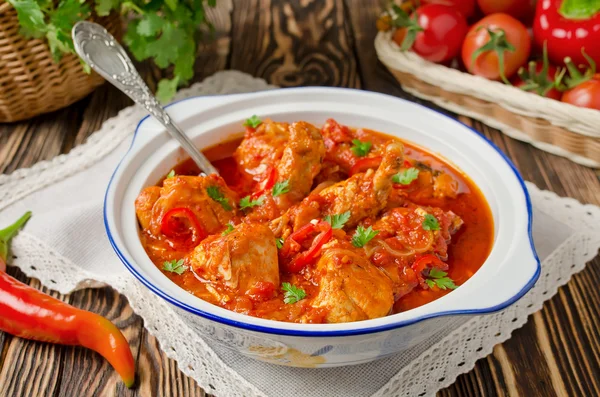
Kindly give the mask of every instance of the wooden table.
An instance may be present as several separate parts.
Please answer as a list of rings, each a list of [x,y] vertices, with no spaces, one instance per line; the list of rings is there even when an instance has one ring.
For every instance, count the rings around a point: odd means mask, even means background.
[[[374,21],[380,9],[379,0],[334,0],[289,2],[285,0],[242,0],[235,2],[231,15],[223,15],[217,23],[219,34],[216,42],[205,46],[199,59],[196,80],[200,80],[218,70],[237,69],[265,79],[280,86],[316,85],[355,87],[409,98],[376,58],[372,43],[375,35]],[[504,344],[496,346],[492,355],[478,361],[474,369],[458,378],[455,384],[442,391],[439,395],[474,396],[508,395],[513,396],[600,396],[600,261],[598,257],[576,276],[553,298]],[[125,333],[137,358],[139,384],[135,389],[127,390],[107,363],[97,354],[81,348],[65,347],[27,341],[0,333],[0,396],[82,396],[86,395],[199,396],[206,394],[192,380],[178,371],[176,363],[165,356],[156,340],[145,331],[142,319],[133,313],[125,298],[108,288],[75,292],[68,296],[54,295],[78,307],[98,312],[115,322]],[[7,173],[68,152],[99,128],[102,122],[130,104],[129,100],[111,87],[105,85],[83,100],[65,109],[24,122],[0,126],[0,172]],[[542,188],[589,203],[600,204],[600,175],[591,170],[509,138],[482,124],[464,117],[459,117],[496,143],[515,163],[526,180],[532,181]],[[40,289],[39,282],[26,278],[17,268],[9,268],[9,273]],[[161,74],[157,70],[145,65],[149,82],[154,85]]]

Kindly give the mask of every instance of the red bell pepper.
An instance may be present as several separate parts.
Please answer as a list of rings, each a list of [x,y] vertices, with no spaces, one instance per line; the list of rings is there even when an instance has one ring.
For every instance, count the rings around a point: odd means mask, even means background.
[[[118,328],[105,318],[97,314],[78,309],[18,281],[4,272],[0,272],[0,330],[19,337],[45,342],[81,346],[94,350],[104,357],[114,368],[119,374],[127,387],[131,387],[135,380],[135,366],[133,357],[127,341]]]
[[[582,48],[596,63],[600,63],[600,5],[599,1],[592,2],[585,0],[538,0],[533,28],[535,42],[540,49],[546,41],[550,60],[557,65],[561,65],[566,57],[570,57],[576,65],[588,64],[582,53]]]
[[[202,240],[208,236],[208,234],[202,226],[193,211],[187,208],[181,207],[170,209],[163,217],[161,223],[161,233],[170,238],[182,238],[186,237],[190,238],[193,245],[197,245]]]
[[[27,212],[13,224],[4,229],[0,230],[0,271],[6,271],[6,265],[10,240],[12,239],[23,226],[31,216],[31,212]]]
[[[351,176],[355,174],[365,172],[369,169],[374,168],[378,168],[382,161],[382,156],[376,156],[374,157],[362,158],[354,163],[350,170],[349,175]]]
[[[299,272],[306,266],[314,263],[321,252],[322,246],[331,239],[333,233],[330,223],[323,221],[316,223],[309,223],[299,229],[288,237],[284,242],[280,253],[284,270],[291,273],[295,273]],[[315,234],[317,233],[308,249],[302,252],[302,243],[309,241]]]

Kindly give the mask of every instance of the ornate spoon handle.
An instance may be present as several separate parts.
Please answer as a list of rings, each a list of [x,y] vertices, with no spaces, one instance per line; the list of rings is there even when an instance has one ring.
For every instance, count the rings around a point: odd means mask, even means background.
[[[218,174],[217,170],[195,146],[187,136],[172,120],[156,99],[135,68],[132,62],[124,50],[114,37],[98,24],[86,21],[81,21],[74,26],[72,33],[75,49],[79,56],[94,70],[104,78],[127,95],[135,102],[143,107],[160,122],[164,125],[167,130],[181,145],[204,173],[209,174]]]

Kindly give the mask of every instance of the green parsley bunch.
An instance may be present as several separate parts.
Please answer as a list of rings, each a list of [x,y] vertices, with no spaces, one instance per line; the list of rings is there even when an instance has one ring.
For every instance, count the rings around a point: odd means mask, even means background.
[[[48,0],[7,0],[16,9],[22,33],[26,37],[46,39],[55,61],[59,61],[64,53],[75,53],[70,31],[75,23],[89,18],[93,10],[99,16],[105,16],[114,10],[130,18],[123,40],[131,53],[139,61],[153,59],[157,66],[163,69],[174,66],[171,79],[164,79],[159,82],[157,95],[161,101],[165,102],[172,98],[178,86],[185,84],[193,77],[198,43],[207,29],[212,33],[213,27],[206,19],[205,6],[214,7],[217,0]],[[89,67],[84,65],[85,70],[89,72]]]

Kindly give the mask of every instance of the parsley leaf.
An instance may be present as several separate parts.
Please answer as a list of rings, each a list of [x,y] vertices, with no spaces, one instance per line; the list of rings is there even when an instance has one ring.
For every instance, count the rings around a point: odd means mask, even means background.
[[[259,206],[263,204],[264,202],[264,196],[259,197],[257,200],[251,200],[250,196],[246,196],[240,200],[239,205],[240,209],[244,210],[247,209],[251,208],[255,206]]]
[[[228,201],[223,195],[219,188],[215,186],[210,186],[206,188],[207,193],[211,199],[221,204],[223,208],[227,211],[233,210],[232,209],[232,208]]]
[[[324,221],[330,223],[332,228],[335,229],[341,229],[344,225],[350,218],[351,214],[350,211],[347,211],[341,214],[328,215],[324,217]]]
[[[223,236],[225,236],[229,234],[234,231],[235,228],[234,228],[233,224],[229,223],[228,223],[226,228],[222,233]]]
[[[40,37],[46,29],[46,25],[44,15],[37,1],[33,0],[7,0],[16,10],[20,26],[22,32],[31,37]]]
[[[408,185],[412,182],[417,179],[419,174],[419,170],[416,168],[412,167],[405,170],[404,170],[393,176],[392,181],[399,184],[404,185]]]
[[[434,216],[430,214],[426,214],[424,218],[424,220],[422,224],[423,229],[429,231],[436,231],[440,229],[440,226],[438,221]]]
[[[141,35],[146,37],[153,36],[161,32],[164,23],[162,18],[155,13],[147,13],[139,22],[136,27],[137,33]],[[99,0],[102,1],[108,1],[106,0]]]
[[[105,16],[109,15],[112,9],[116,9],[120,6],[121,0],[96,0],[96,5],[95,9],[96,13],[100,16]]]
[[[276,245],[278,249],[281,249],[283,247],[284,239],[282,238],[276,238]]]
[[[371,226],[366,229],[362,226],[358,226],[355,233],[352,238],[352,243],[355,247],[359,248],[363,247],[379,233],[379,231],[373,230]]]
[[[256,128],[260,125],[262,124],[262,120],[256,115],[253,115],[251,118],[247,119],[243,125],[247,127]]]
[[[290,181],[286,180],[282,182],[278,182],[273,186],[272,190],[272,194],[274,198],[282,194],[289,192],[289,182]]]
[[[174,169],[173,169],[166,175],[166,179],[168,179],[173,178],[176,174]]]
[[[455,289],[458,287],[451,278],[447,277],[447,273],[441,270],[436,268],[432,268],[429,273],[429,278],[425,280],[425,281],[430,288],[432,288],[435,286],[443,290],[450,289]]]
[[[283,282],[282,285],[282,290],[285,292],[284,297],[284,303],[287,304],[295,303],[305,298],[306,294],[304,290],[300,288],[290,284],[291,283]]]
[[[163,270],[175,273],[179,275],[180,275],[188,269],[188,267],[184,266],[184,262],[183,258],[178,260],[166,261],[163,264]]]
[[[352,140],[353,145],[351,148],[355,155],[359,157],[363,157],[367,155],[371,149],[373,143],[369,142],[363,142],[357,139],[353,139],[355,140]]]

